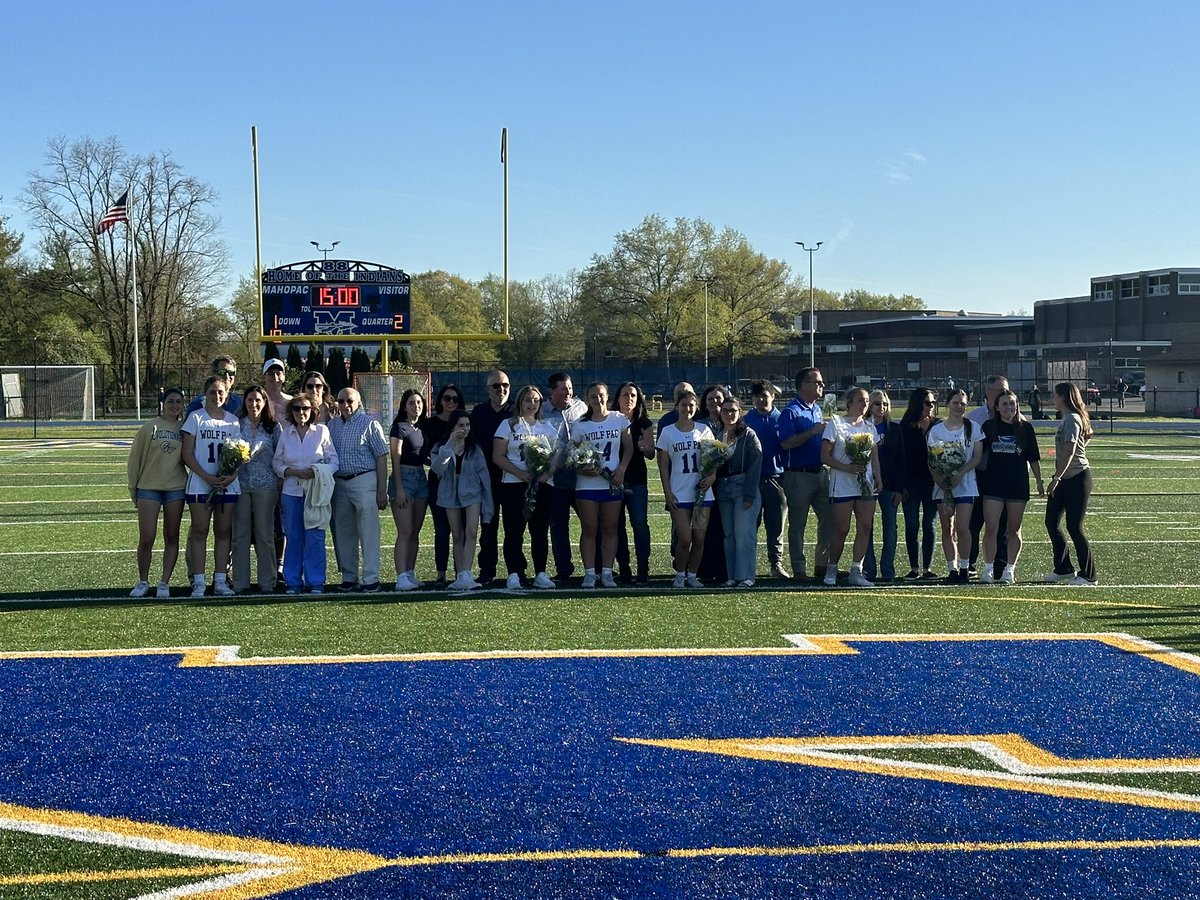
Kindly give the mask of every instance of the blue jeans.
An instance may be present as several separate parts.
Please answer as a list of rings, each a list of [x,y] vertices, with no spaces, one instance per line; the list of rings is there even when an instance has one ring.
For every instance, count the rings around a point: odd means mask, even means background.
[[[325,583],[326,561],[325,529],[305,529],[304,524],[305,498],[284,494],[280,496],[284,531],[287,541],[284,557],[284,579],[288,588],[313,587],[323,587]]]
[[[544,492],[545,496],[539,499],[539,503],[546,502],[548,506],[550,537],[557,578],[570,578],[574,570],[573,557],[574,549],[571,538],[570,529],[574,505],[574,471],[567,473],[560,473],[555,477],[553,489]],[[566,482],[568,474],[570,483],[567,487],[559,482]]]
[[[724,530],[724,549],[727,578],[737,581],[753,580],[756,574],[758,518],[761,507],[761,494],[756,494],[749,508],[744,508],[744,498],[740,478],[736,476],[725,481],[718,481],[717,492]]]
[[[651,550],[651,536],[648,521],[648,485],[626,485],[624,489],[624,502],[618,529],[618,545],[616,558],[622,569],[629,568],[630,561],[628,537],[625,522],[627,516],[633,531],[637,578],[644,579],[648,574],[648,567]]]
[[[886,582],[895,579],[895,555],[898,541],[897,514],[898,508],[893,499],[893,492],[885,490],[880,492],[877,503],[881,515],[883,536],[881,553],[878,568],[876,562],[874,536],[874,527],[872,530],[863,567],[865,576],[872,581],[878,572]]]

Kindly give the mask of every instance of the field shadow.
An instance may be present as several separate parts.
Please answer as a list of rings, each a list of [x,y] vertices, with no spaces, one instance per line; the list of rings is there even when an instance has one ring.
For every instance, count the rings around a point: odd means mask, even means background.
[[[1200,653],[1200,605],[1188,605],[1159,610],[1139,609],[1126,609],[1094,614],[1089,619],[1102,625],[1096,630],[1126,632],[1139,635],[1177,650],[1192,653]]]

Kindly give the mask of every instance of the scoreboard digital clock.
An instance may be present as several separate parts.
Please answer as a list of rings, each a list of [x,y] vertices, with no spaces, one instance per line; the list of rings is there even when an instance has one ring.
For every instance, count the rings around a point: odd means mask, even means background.
[[[382,337],[408,335],[411,331],[410,307],[411,291],[410,277],[401,270],[366,262],[343,260],[324,260],[289,264],[264,271],[262,279],[262,334],[264,338],[289,336],[332,339],[337,337],[374,336]]]

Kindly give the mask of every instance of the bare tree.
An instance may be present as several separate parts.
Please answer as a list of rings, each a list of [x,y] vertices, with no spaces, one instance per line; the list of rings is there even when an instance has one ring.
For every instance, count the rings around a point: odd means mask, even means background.
[[[216,236],[219,222],[210,211],[217,197],[211,188],[186,174],[167,152],[143,157],[129,155],[113,137],[102,142],[87,138],[71,142],[62,136],[49,141],[44,166],[34,173],[21,200],[32,222],[42,233],[41,251],[62,278],[64,292],[80,299],[86,325],[103,337],[122,389],[132,386],[132,331],[133,263],[130,244],[136,249],[139,341],[146,378],[163,369],[169,346],[184,341],[195,313],[221,285],[226,269],[226,250]],[[97,236],[95,226],[109,206],[128,189],[128,220]]]

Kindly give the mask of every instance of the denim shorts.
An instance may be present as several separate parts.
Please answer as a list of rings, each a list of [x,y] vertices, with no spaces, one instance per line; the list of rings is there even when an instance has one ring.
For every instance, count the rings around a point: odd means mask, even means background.
[[[170,503],[183,501],[185,498],[185,491],[181,489],[164,491],[159,490],[137,489],[135,497],[139,500],[148,500],[157,502],[163,505]]]
[[[427,475],[423,467],[402,465],[400,469],[401,479],[406,496],[411,500],[429,500],[429,487]],[[388,491],[389,500],[396,500],[395,481],[389,478]]]

